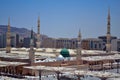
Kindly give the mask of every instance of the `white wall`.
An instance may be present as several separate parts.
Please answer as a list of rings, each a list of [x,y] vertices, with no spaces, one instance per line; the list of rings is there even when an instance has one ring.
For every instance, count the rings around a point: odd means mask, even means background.
[[[113,39],[111,42],[111,50],[113,51],[117,51],[117,42],[118,40],[117,39]]]

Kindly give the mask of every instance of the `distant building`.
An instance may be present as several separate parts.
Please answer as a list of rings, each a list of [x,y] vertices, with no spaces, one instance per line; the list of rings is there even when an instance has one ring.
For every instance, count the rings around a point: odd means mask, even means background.
[[[30,37],[26,37],[28,38],[24,38],[23,41],[23,47],[29,48],[30,46]]]
[[[1,44],[2,40],[2,36],[0,34],[0,48],[2,48],[2,42]]]
[[[19,43],[18,48],[23,47],[23,39],[19,39]]]
[[[6,46],[6,34],[1,34],[0,37],[0,48],[5,48]]]
[[[59,38],[57,39],[56,40],[56,48],[62,48],[75,49],[77,48],[77,38],[70,39],[68,38]]]
[[[11,33],[11,47],[18,47],[19,45],[19,35],[15,33]]]
[[[88,50],[103,50],[103,46],[104,42],[100,39],[94,38],[90,38],[82,40],[82,48]]]
[[[55,48],[55,42],[56,40],[52,38],[47,38],[43,40],[42,43],[43,44],[42,47],[47,48]]]
[[[45,35],[41,35],[40,38],[40,47],[42,48],[46,47],[44,45],[45,41],[43,40],[46,40],[48,37],[49,39],[49,37]],[[37,39],[37,34],[36,37]],[[36,40],[35,39],[35,41],[36,41]],[[36,43],[35,42],[35,44],[36,44]],[[36,47],[37,47],[37,46],[36,45]]]
[[[90,42],[91,41],[84,39],[82,41],[82,49],[89,50],[90,50],[90,44],[89,46]]]
[[[11,38],[10,36],[11,41],[10,39],[11,45],[11,47],[17,47],[19,44],[19,35],[15,33],[11,33]],[[0,48],[5,48],[6,46],[6,37],[7,39],[6,34],[1,34],[0,37]]]
[[[41,47],[44,48],[62,48],[75,49],[77,48],[77,38],[70,38],[72,39],[66,38],[57,38],[59,39],[52,38],[45,36],[41,36],[40,40],[41,38]]]
[[[105,36],[100,36],[97,38],[102,39],[106,44],[107,40],[107,37]],[[111,40],[116,39],[118,38],[115,36],[111,36]]]
[[[112,44],[111,49],[113,51],[119,51],[120,53],[120,39],[113,39],[111,42],[111,46]]]
[[[107,37],[105,36],[99,36],[98,39],[102,39],[104,43],[103,42],[104,50],[106,50]],[[117,38],[116,36],[111,36],[110,42],[111,41],[114,39],[118,39]],[[112,48],[112,45],[111,46]]]
[[[30,39],[32,38],[28,37],[25,37],[27,38],[24,38],[22,43],[23,43],[22,47],[24,47],[29,48],[30,46]],[[34,43],[34,47],[36,47],[36,43],[35,45],[36,41],[35,37],[33,38],[34,40],[33,39]]]

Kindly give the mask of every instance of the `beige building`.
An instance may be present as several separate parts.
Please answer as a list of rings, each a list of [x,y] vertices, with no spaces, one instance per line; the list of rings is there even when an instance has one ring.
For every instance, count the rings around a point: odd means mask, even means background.
[[[42,47],[45,48],[55,48],[55,46],[56,40],[53,38],[48,38],[50,37],[46,38],[43,40],[42,41]]]
[[[111,49],[113,51],[120,51],[120,39],[113,39],[111,42],[111,46],[112,44]]]
[[[89,40],[85,40],[85,38],[82,42],[82,49],[89,50],[90,50],[89,44]]]
[[[100,39],[94,38],[90,38],[82,40],[82,48],[88,50],[103,50],[104,45],[103,47],[104,42]]]
[[[56,48],[62,48],[75,49],[77,48],[77,38],[71,38],[73,39],[65,38],[60,38],[56,39]]]
[[[70,38],[72,39],[66,38],[59,38],[57,39],[53,38],[47,37],[43,39],[41,43],[43,49],[44,48],[62,48],[75,49],[77,48],[77,38]]]

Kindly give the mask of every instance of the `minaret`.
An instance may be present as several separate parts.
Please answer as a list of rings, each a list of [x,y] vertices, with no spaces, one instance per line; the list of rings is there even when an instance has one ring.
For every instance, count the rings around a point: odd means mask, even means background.
[[[110,7],[108,10],[108,16],[107,21],[108,19],[107,26],[107,35],[106,33],[107,38],[106,51],[108,53],[110,53],[111,49],[111,39],[110,26]]]
[[[38,27],[37,32],[37,38],[36,47],[39,48],[40,48],[40,17],[38,17],[38,24],[37,29]]]
[[[35,56],[34,52],[35,54],[34,45],[33,32],[33,30],[31,30],[31,36],[30,45],[29,56],[30,64],[32,65],[35,61]]]
[[[8,18],[8,24],[7,33],[6,46],[6,53],[10,53],[11,51],[11,39],[10,26],[10,18]]]
[[[79,29],[78,37],[77,41],[78,39],[78,43],[77,54],[77,60],[80,60],[81,58],[81,33]]]

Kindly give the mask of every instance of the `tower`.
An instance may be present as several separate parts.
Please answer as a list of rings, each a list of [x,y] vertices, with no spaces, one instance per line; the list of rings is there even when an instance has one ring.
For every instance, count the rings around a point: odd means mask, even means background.
[[[109,53],[110,53],[111,49],[111,39],[110,26],[110,7],[108,10],[108,16],[107,21],[108,19],[107,26],[107,35],[106,33],[107,39],[106,48],[106,52]]]
[[[38,17],[38,21],[37,32],[37,36],[36,47],[39,48],[40,48],[40,17]]]
[[[7,41],[6,46],[6,53],[10,53],[11,51],[11,39],[10,26],[10,18],[8,18],[8,25],[7,30],[7,34],[6,43]]]
[[[79,29],[78,37],[77,42],[78,40],[78,44],[77,53],[77,60],[80,60],[81,58],[81,33]]]
[[[32,65],[35,61],[35,56],[34,52],[35,54],[34,45],[33,32],[33,30],[31,30],[31,36],[30,45],[29,56],[30,64]]]

